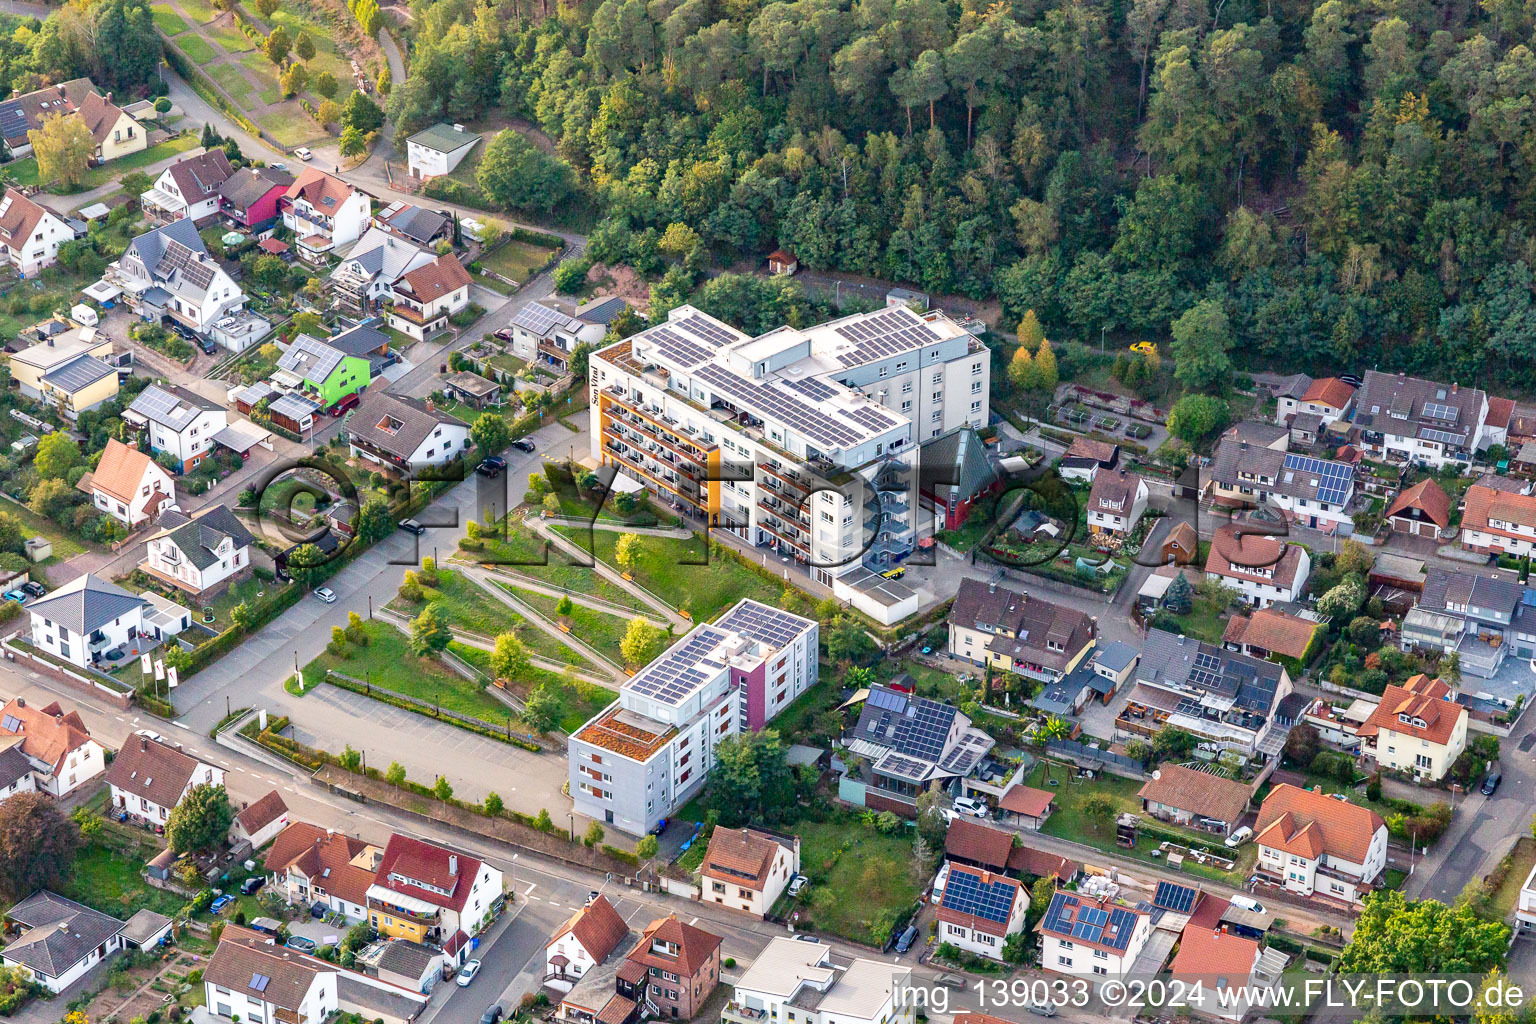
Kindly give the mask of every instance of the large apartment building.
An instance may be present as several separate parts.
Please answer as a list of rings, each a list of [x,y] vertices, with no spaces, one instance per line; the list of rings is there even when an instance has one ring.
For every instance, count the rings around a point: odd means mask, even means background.
[[[581,727],[570,739],[568,750],[570,792],[577,812],[636,835],[643,835],[701,790],[714,761],[714,746],[726,737],[759,730],[818,679],[818,622],[744,598],[712,624],[701,624],[624,683],[617,700]]]
[[[803,330],[785,326],[754,338],[686,304],[671,311],[668,321],[592,354],[590,376],[593,456],[643,482],[660,500],[754,544],[800,562],[814,578],[882,623],[892,623],[917,610],[916,592],[878,577],[915,549],[917,447],[955,428],[983,426],[988,417],[989,353],[983,344],[941,313],[918,314],[903,306],[855,315]]]

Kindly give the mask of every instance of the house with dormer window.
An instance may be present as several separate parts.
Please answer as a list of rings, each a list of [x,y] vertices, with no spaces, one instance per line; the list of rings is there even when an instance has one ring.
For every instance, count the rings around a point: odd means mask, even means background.
[[[123,414],[124,422],[145,432],[153,453],[169,452],[176,461],[178,472],[186,472],[213,455],[214,436],[228,425],[228,414],[223,406],[188,389],[172,384],[151,384],[138,395]]]
[[[158,523],[159,530],[147,539],[145,560],[138,567],[158,580],[184,591],[199,602],[211,601],[226,591],[233,583],[248,577],[252,573],[251,552],[254,537],[226,505],[211,505],[189,516],[177,511],[163,512]]]
[[[348,421],[346,433],[354,457],[400,472],[415,472],[429,466],[441,466],[465,453],[469,445],[469,426],[465,422],[438,409],[432,399],[422,400],[376,391],[365,398]]]
[[[59,245],[74,238],[73,232],[63,220],[14,189],[8,188],[0,200],[0,246],[5,258],[22,276],[30,276],[56,262]]]
[[[1238,590],[1248,604],[1264,609],[1276,601],[1296,601],[1303,591],[1310,571],[1310,557],[1303,546],[1287,543],[1280,537],[1245,531],[1245,525],[1228,523],[1218,528],[1213,537],[1205,568],[1206,578]]]
[[[104,280],[121,289],[130,307],[143,319],[157,323],[167,316],[204,335],[216,321],[243,310],[247,297],[221,265],[210,255],[192,219],[178,219],[135,237],[119,260],[109,265]]]
[[[1442,681],[1418,674],[1401,686],[1388,685],[1376,709],[1356,733],[1363,740],[1362,753],[1374,759],[1380,766],[1409,773],[1422,780],[1436,782],[1442,779],[1466,746],[1469,712],[1456,701],[1454,691]]]
[[[1372,370],[1365,372],[1363,385],[1356,395],[1352,421],[1360,432],[1360,444],[1366,455],[1398,463],[1409,461],[1436,467],[1469,464],[1476,453],[1494,443],[1503,443],[1507,435],[1507,422],[1503,429],[1489,425],[1489,401],[1487,395],[1479,389]]]
[[[964,579],[957,594],[949,616],[949,654],[977,665],[985,664],[1048,683],[1056,683],[1080,666],[1096,643],[1097,631],[1093,618],[1082,611],[976,579]]]
[[[1255,869],[1260,881],[1305,896],[1319,895],[1350,905],[1359,903],[1386,869],[1388,830],[1382,818],[1371,810],[1342,798],[1281,783],[1263,801],[1255,827],[1255,843],[1259,851]]]
[[[1137,474],[1121,469],[1113,471],[1100,471],[1094,475],[1086,508],[1088,528],[1092,534],[1104,533],[1125,536],[1131,533],[1145,510],[1149,492],[1146,484]]]
[[[371,201],[369,196],[342,180],[312,167],[306,167],[279,200],[278,205],[285,227],[294,233],[298,255],[308,262],[319,262],[338,249],[342,249],[361,238],[371,220]]]
[[[220,212],[220,188],[234,173],[224,150],[216,148],[179,161],[162,171],[152,187],[141,195],[141,205],[148,213],[167,221],[185,218],[204,226]]]
[[[439,946],[462,965],[472,938],[488,925],[504,900],[501,871],[473,857],[429,842],[394,834],[387,845],[372,884],[366,891],[369,923],[381,934]]]

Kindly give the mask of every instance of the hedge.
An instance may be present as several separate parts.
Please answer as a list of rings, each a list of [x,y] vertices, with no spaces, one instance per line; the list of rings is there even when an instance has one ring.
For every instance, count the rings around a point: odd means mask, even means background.
[[[324,678],[327,683],[387,704],[452,725],[458,728],[536,753],[543,753],[543,747],[501,731],[490,729],[456,717],[432,715],[421,706],[423,702],[415,702],[380,687],[370,687],[339,674],[328,672]]]
[[[169,720],[175,718],[178,713],[174,705],[168,701],[148,691],[140,690],[136,695],[136,704],[150,713]]]
[[[456,180],[446,175],[442,175],[429,180],[422,190],[427,197],[494,212],[498,210],[479,189]]]
[[[633,853],[604,843],[601,848],[604,853],[630,865],[634,866],[638,866],[640,862],[639,858]]]
[[[246,636],[258,630],[299,601],[303,596],[304,588],[292,583],[270,597],[263,598],[250,605],[252,619],[248,631],[238,626],[231,626],[207,642],[193,649],[186,674],[191,675],[239,645]]]
[[[512,228],[508,233],[509,237],[515,240],[531,244],[543,246],[550,246],[560,250],[564,249],[565,241],[561,236],[528,228],[518,226]]]

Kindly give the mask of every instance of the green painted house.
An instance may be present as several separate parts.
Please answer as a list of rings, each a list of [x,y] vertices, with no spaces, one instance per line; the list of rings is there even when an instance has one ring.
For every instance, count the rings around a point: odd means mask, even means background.
[[[366,358],[350,355],[306,334],[299,334],[278,362],[278,376],[285,373],[296,379],[288,382],[311,396],[325,408],[367,387],[371,379],[370,361]]]

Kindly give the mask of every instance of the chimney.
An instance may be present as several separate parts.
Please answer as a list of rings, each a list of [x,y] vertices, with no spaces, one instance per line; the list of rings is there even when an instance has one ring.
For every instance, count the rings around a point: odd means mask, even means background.
[[[425,399],[425,407],[428,412],[435,412],[435,404],[432,398],[429,397]]]
[[[1452,394],[1458,393],[1459,385],[1457,382],[1453,382],[1450,389]]]
[[[449,871],[450,875],[457,875],[458,861],[456,854],[450,854],[449,861]]]
[[[148,738],[140,735],[140,741],[141,753],[147,752],[148,744]]]
[[[17,707],[22,708],[26,707],[24,698],[19,697],[15,699]]]

